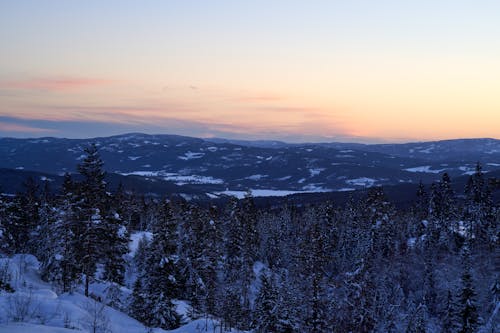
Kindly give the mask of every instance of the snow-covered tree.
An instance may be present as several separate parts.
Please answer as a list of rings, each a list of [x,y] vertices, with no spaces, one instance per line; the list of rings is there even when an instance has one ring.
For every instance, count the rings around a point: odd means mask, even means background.
[[[153,236],[150,247],[150,252],[147,258],[147,265],[144,278],[143,295],[146,305],[146,311],[149,315],[145,324],[151,327],[160,327],[166,329],[173,329],[179,327],[180,323],[180,317],[176,312],[172,300],[179,292],[178,282],[176,278],[178,268],[177,263],[176,249],[177,245],[176,224],[170,204],[167,200],[161,207],[162,209],[159,218],[153,226]]]

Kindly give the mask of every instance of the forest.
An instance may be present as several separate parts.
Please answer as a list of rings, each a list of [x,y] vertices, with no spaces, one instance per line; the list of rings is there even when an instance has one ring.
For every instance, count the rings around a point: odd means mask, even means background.
[[[452,190],[452,180],[445,172],[437,183],[416,186],[417,200],[407,207],[397,207],[387,200],[382,187],[372,187],[361,200],[350,199],[343,206],[332,202],[257,207],[251,195],[241,200],[232,198],[223,206],[210,203],[196,204],[183,200],[140,195],[122,187],[111,190],[104,180],[105,169],[97,147],[93,145],[86,148],[77,175],[66,174],[62,188],[51,189],[48,181],[41,187],[32,179],[26,179],[23,193],[0,196],[0,258],[20,253],[33,254],[39,260],[42,277],[58,293],[71,293],[78,289],[91,298],[91,287],[97,280],[109,284],[107,305],[126,313],[151,328],[173,329],[182,325],[182,319],[174,308],[174,300],[186,300],[190,305],[189,317],[194,318],[217,318],[222,322],[221,330],[234,328],[242,331],[287,333],[296,332],[499,332],[500,325],[500,203],[493,200],[492,192],[499,188],[499,179],[489,179],[478,164],[462,193]],[[130,237],[135,234],[142,235],[133,256],[128,258]],[[14,292],[7,277],[0,274],[0,293]]]

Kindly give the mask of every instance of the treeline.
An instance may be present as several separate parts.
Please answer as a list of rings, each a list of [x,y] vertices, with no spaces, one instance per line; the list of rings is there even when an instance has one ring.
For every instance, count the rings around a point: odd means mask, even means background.
[[[15,253],[32,253],[40,259],[42,276],[60,292],[71,292],[80,287],[89,295],[89,285],[94,281],[109,282],[116,296],[109,304],[128,313],[148,326],[170,329],[180,326],[181,320],[174,308],[173,299],[188,300],[192,307],[191,318],[216,317],[222,320],[224,327],[267,332],[474,332],[480,329],[491,332],[499,329],[500,295],[500,206],[492,201],[491,193],[499,180],[488,180],[479,163],[462,194],[454,193],[448,174],[428,188],[421,184],[417,189],[418,197],[410,209],[396,209],[386,198],[382,188],[373,187],[362,200],[352,200],[340,207],[328,202],[311,206],[285,206],[264,210],[257,209],[251,196],[239,201],[231,199],[225,208],[196,206],[188,202],[175,202],[134,196],[120,188],[110,194],[104,179],[103,164],[96,147],[92,146],[85,150],[85,158],[78,167],[81,176],[78,181],[68,175],[56,196],[47,187],[40,189],[33,180],[27,180],[25,192],[12,197],[3,196],[0,200],[0,251],[7,255]],[[147,230],[151,236],[142,238],[133,258],[127,258],[129,234]],[[127,301],[120,297],[122,284],[133,290]]]

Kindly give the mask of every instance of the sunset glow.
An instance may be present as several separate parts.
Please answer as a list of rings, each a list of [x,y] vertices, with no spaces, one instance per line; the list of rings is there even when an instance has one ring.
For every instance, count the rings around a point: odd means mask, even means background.
[[[251,139],[279,139],[289,141],[343,141],[376,142],[425,140],[465,137],[500,137],[500,24],[498,18],[500,4],[496,1],[301,1],[92,1],[2,1],[0,10],[0,136],[43,136],[85,137],[126,132],[166,133],[205,137],[212,136]]]

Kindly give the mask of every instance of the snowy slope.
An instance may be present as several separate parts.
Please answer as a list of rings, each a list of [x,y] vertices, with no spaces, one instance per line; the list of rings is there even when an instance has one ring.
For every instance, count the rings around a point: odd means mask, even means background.
[[[0,267],[8,266],[11,278],[11,286],[16,290],[13,294],[0,290],[0,333],[59,333],[82,332],[93,332],[93,322],[97,322],[100,328],[97,332],[116,333],[143,333],[149,331],[139,322],[123,313],[85,296],[79,292],[58,295],[52,290],[51,286],[40,279],[38,259],[31,255],[17,255],[11,258],[0,258]],[[200,319],[189,322],[185,325],[173,331],[168,331],[157,329],[150,331],[157,333],[165,332],[188,333],[200,332],[206,328],[208,332],[216,330],[220,322],[212,319]],[[185,321],[190,320],[184,315],[188,307],[185,302],[176,302],[179,313],[183,315]],[[91,289],[91,294],[100,295],[103,286],[96,283]]]

